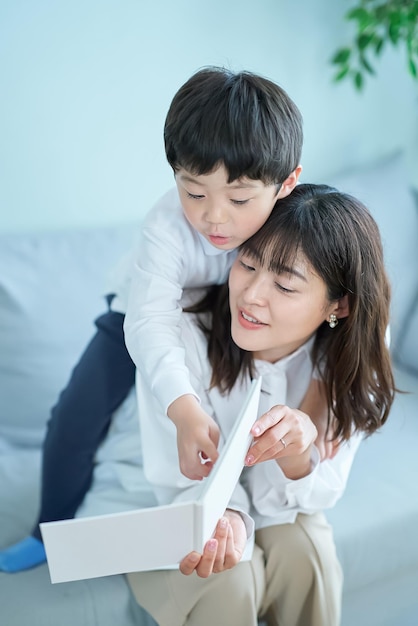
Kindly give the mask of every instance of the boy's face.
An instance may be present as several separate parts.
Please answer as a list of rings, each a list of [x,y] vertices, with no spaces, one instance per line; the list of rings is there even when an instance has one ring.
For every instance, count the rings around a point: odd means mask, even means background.
[[[293,189],[297,182],[301,168],[297,168],[282,185],[278,193],[276,185],[266,185],[261,181],[244,178],[228,183],[228,175],[224,166],[220,166],[210,174],[198,175],[192,174],[180,167],[175,174],[176,182],[185,217],[193,227],[215,247],[224,250],[231,250],[239,246],[253,235],[265,222],[270,214],[277,199],[288,195]]]

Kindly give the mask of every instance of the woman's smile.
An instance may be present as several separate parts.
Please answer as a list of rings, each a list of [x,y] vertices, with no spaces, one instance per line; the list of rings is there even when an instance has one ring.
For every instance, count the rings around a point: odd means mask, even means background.
[[[243,328],[251,330],[259,329],[268,325],[259,320],[248,312],[243,309],[238,309],[238,320]]]

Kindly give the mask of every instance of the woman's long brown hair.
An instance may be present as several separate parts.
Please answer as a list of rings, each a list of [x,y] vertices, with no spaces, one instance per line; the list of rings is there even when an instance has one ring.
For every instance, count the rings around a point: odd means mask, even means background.
[[[242,252],[255,258],[271,271],[280,273],[282,268],[291,267],[297,254],[302,252],[318,276],[323,279],[327,287],[329,300],[334,301],[347,294],[350,314],[333,329],[325,322],[317,329],[313,351],[313,360],[325,383],[330,420],[333,415],[333,429],[336,439],[347,440],[355,430],[371,435],[385,422],[394,398],[395,388],[390,355],[385,336],[389,322],[390,300],[390,288],[384,265],[382,245],[378,227],[370,213],[361,202],[328,186],[303,184],[297,186],[289,196],[278,201],[268,220],[256,234],[241,246]],[[224,392],[230,391],[240,376],[254,375],[252,354],[241,349],[232,341],[230,329],[231,323],[227,285],[213,287],[201,302],[186,310],[196,312],[211,311],[211,321],[205,324],[202,317],[201,325],[208,338],[208,354],[213,371],[211,384]]]

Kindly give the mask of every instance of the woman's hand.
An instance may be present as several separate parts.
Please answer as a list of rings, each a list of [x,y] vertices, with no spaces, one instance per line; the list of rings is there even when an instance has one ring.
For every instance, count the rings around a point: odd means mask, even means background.
[[[196,552],[193,552],[186,556],[180,563],[180,571],[185,575],[189,575],[196,572],[199,577],[205,578],[209,577],[212,573],[218,573],[232,568],[240,561],[246,544],[247,538],[246,530],[244,522],[240,514],[235,511],[226,509],[224,516],[218,522],[214,535],[205,545],[204,550],[202,555]]]
[[[310,473],[310,464],[311,448],[317,436],[317,430],[314,424],[307,414],[297,409],[292,409],[285,405],[276,405],[258,419],[253,426],[251,432],[254,438],[254,443],[248,452],[245,463],[248,467],[269,460],[276,460],[288,478],[297,479]]]

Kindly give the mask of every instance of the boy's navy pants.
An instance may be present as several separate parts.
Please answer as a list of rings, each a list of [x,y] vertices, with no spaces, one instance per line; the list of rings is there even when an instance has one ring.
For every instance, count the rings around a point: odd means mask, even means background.
[[[112,414],[123,401],[134,384],[135,376],[135,367],[125,345],[123,329],[124,315],[110,310],[95,321],[97,330],[73,371],[67,387],[60,394],[58,402],[52,410],[43,447],[40,512],[37,523],[31,534],[41,540],[39,522],[73,518],[91,484],[93,472],[93,462],[96,451],[108,431]]]

